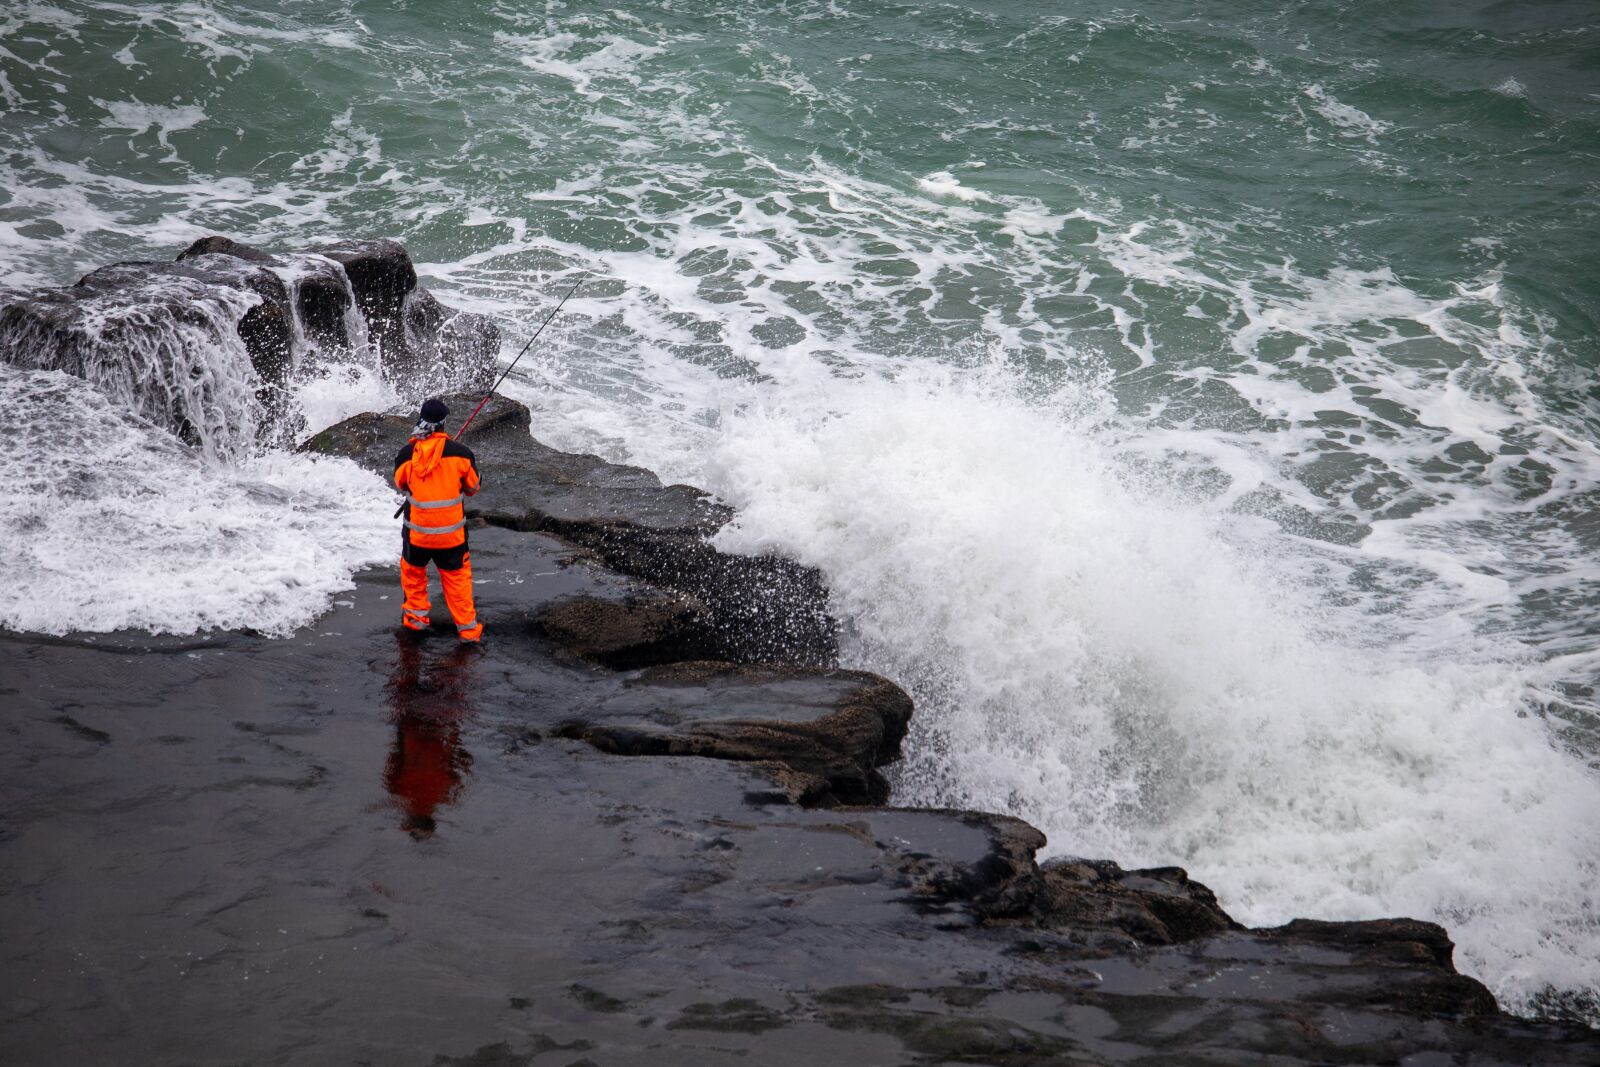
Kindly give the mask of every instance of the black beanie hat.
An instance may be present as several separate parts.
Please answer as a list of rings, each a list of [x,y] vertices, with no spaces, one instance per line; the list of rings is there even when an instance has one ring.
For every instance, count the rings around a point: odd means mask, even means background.
[[[424,402],[421,408],[420,415],[421,420],[432,423],[443,423],[448,416],[449,410],[447,406],[441,399],[431,398]]]

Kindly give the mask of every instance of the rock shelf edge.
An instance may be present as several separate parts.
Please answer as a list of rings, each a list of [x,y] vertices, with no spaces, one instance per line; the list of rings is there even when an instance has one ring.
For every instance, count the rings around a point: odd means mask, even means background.
[[[663,486],[649,471],[549,449],[531,436],[529,411],[514,401],[495,396],[472,431],[487,487],[468,511],[478,529],[552,536],[624,583],[620,592],[563,595],[516,621],[551,655],[591,665],[597,677],[622,678],[631,700],[567,716],[551,732],[615,756],[708,758],[746,764],[771,782],[772,792],[746,794],[748,820],[773,801],[835,816],[880,853],[873,884],[893,886],[889,897],[944,938],[1003,947],[1004,958],[1045,967],[981,968],[953,994],[934,973],[919,984],[843,983],[784,1009],[725,1006],[680,1026],[775,1032],[803,1017],[841,1030],[893,1035],[914,1058],[993,1062],[1161,1062],[1174,1053],[1185,1062],[1396,1062],[1429,1050],[1482,1063],[1513,1062],[1535,1053],[1551,1064],[1595,1052],[1594,1034],[1505,1016],[1483,984],[1456,971],[1449,934],[1437,924],[1405,918],[1333,923],[1304,918],[1268,929],[1245,929],[1179,867],[1127,870],[1106,859],[1035,860],[1045,836],[1015,817],[965,811],[894,809],[880,769],[897,759],[913,707],[901,688],[875,674],[838,670],[835,632],[821,575],[786,559],[725,556],[708,540],[733,514],[692,486]],[[408,423],[403,416],[367,414],[317,434],[307,449],[347,456],[383,474]],[[1060,1006],[1103,1013],[1119,1036],[1113,1042],[1084,1042],[983,1007],[1020,991],[1059,998]],[[895,850],[883,821],[915,819],[971,837],[963,847]],[[452,410],[468,410],[475,397],[450,397]],[[1104,972],[1127,967],[1122,988]],[[941,1003],[930,1019],[924,998]]]
[[[892,680],[842,667],[824,577],[791,559],[726,555],[711,540],[735,515],[699,489],[537,441],[525,406],[494,396],[469,432],[486,484],[468,510],[483,650],[463,651],[441,609],[423,640],[399,634],[395,568],[364,570],[324,617],[283,640],[240,631],[168,639],[135,632],[48,638],[0,630],[0,988],[7,1063],[528,1065],[719,1064],[1200,1064],[1591,1065],[1600,1062],[1600,1034],[1581,1025],[1508,1016],[1481,983],[1458,973],[1445,929],[1407,917],[1246,929],[1180,867],[1127,870],[1108,859],[1036,860],[1044,835],[1004,814],[895,807],[884,769],[897,760],[915,709]],[[323,359],[360,355],[409,391],[444,392],[458,421],[491,381],[499,330],[485,318],[446,309],[420,286],[406,250],[393,241],[342,242],[284,255],[209,236],[167,263],[113,264],[66,288],[0,292],[0,341],[12,363],[78,373],[190,442],[220,453],[299,437],[287,387]],[[387,479],[410,414],[365,413],[310,436],[302,451],[349,458]],[[225,437],[236,416],[255,429],[251,440]]]

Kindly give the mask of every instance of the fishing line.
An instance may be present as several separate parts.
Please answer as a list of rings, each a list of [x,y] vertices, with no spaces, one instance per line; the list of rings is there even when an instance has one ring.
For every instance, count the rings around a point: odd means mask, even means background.
[[[452,439],[459,440],[468,427],[520,360],[538,339],[544,330],[562,309],[567,301],[576,291],[584,278],[581,274],[518,354],[494,383]],[[408,501],[403,501],[394,513],[394,518],[399,518],[405,510]]]
[[[497,380],[464,423],[453,439],[458,441],[479,412],[521,359],[537,340],[544,330],[560,311],[569,298],[574,294],[583,280],[582,275],[571,287],[529,340],[507,368]]]

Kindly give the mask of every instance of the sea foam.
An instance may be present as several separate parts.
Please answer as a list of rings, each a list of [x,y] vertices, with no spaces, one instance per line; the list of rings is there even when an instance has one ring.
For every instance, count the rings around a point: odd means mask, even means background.
[[[909,689],[919,705],[896,788],[900,801],[1014,812],[1047,831],[1049,855],[1113,856],[1126,863],[1185,864],[1245,923],[1415,914],[1448,924],[1464,971],[1485,978],[1510,1005],[1525,1005],[1549,984],[1580,989],[1600,983],[1600,934],[1592,920],[1600,854],[1588,814],[1600,809],[1600,784],[1537,715],[1537,668],[1513,646],[1491,647],[1443,621],[1454,656],[1428,656],[1429,641],[1375,646],[1369,615],[1335,605],[1356,561],[1285,541],[1273,525],[1172,496],[1120,463],[1116,432],[1063,408],[1023,401],[1000,375],[909,374],[834,394],[828,411],[767,410],[732,419],[711,470],[715,485],[741,509],[724,548],[789,553],[823,568],[848,631],[849,661],[890,675]]]
[[[353,570],[390,559],[398,549],[397,525],[390,518],[396,496],[381,479],[346,460],[275,452],[230,465],[207,459],[79,379],[59,371],[23,371],[0,364],[0,409],[18,414],[0,422],[0,450],[6,455],[13,495],[0,524],[14,555],[9,594],[0,610],[0,625],[15,630],[56,634],[134,629],[181,634],[213,629],[246,628],[285,635],[325,611],[334,593],[350,587]]]

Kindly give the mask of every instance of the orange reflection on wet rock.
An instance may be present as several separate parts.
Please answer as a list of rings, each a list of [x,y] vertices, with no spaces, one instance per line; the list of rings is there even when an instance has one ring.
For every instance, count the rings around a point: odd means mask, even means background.
[[[401,827],[418,840],[433,836],[437,829],[436,810],[459,801],[472,765],[472,756],[460,743],[460,726],[472,713],[470,697],[472,676],[478,653],[473,647],[452,642],[447,652],[430,652],[426,640],[405,633],[397,637],[396,663],[385,689],[396,729],[384,773],[384,785],[402,816]]]

